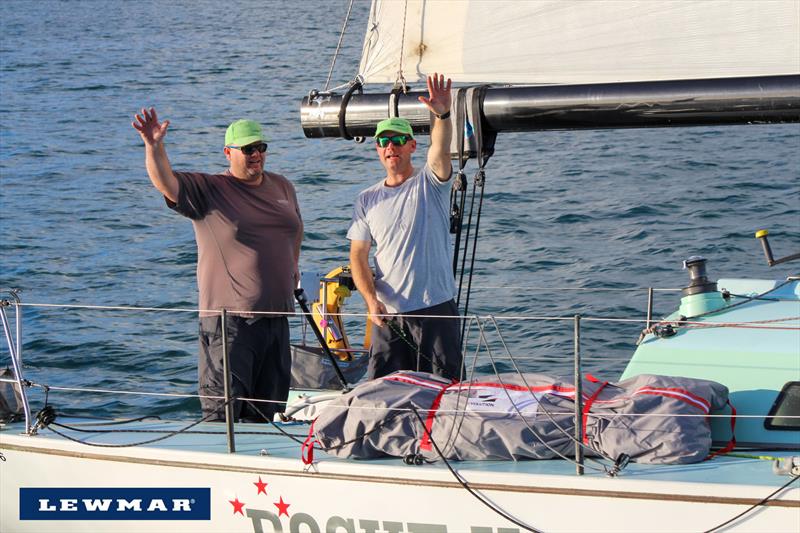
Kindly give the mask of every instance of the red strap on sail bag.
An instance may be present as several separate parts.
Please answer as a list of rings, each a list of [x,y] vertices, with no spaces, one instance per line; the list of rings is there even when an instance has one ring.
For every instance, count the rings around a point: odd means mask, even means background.
[[[730,452],[734,449],[736,444],[735,431],[736,411],[735,407],[731,404],[730,400],[727,400],[727,404],[731,407],[731,414],[730,418],[731,424],[731,438],[725,446],[721,449],[711,453],[706,457],[705,461],[709,460],[719,455],[726,454]]]
[[[313,458],[314,444],[319,443],[319,442],[314,436],[314,425],[317,420],[313,420],[310,426],[309,433],[307,437],[304,441],[301,447],[301,459],[305,465],[309,465],[313,463]]]

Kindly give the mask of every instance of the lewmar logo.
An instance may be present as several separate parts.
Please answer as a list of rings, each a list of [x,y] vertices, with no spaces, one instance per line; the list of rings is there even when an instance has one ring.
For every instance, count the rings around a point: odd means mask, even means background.
[[[210,520],[211,488],[20,488],[20,520]]]

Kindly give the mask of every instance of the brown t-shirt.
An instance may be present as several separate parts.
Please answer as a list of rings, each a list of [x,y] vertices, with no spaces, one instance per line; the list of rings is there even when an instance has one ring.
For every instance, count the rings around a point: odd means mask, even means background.
[[[238,180],[229,173],[213,175],[198,173],[175,172],[180,185],[177,204],[166,200],[169,207],[192,220],[198,248],[197,276],[201,316],[211,315],[210,311],[224,308],[233,313],[247,315],[247,311],[292,312],[295,268],[295,248],[302,234],[303,227],[294,187],[285,177],[269,172],[264,172],[264,178],[259,185],[251,185]]]

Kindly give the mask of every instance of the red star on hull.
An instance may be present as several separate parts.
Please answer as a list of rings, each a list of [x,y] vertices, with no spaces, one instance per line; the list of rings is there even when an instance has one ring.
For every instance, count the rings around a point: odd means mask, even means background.
[[[236,497],[234,501],[229,501],[233,506],[234,510],[233,511],[234,514],[238,513],[244,516],[243,509],[246,503],[238,501],[238,497]]]
[[[282,498],[283,497],[280,497],[280,501],[276,503],[273,504],[278,508],[279,512],[278,516],[284,515],[289,516],[288,512],[288,508],[290,504],[284,502]]]
[[[267,483],[264,482],[263,483],[259,475],[258,482],[257,482],[252,483],[257,487],[258,491],[257,494],[261,494],[262,493],[266,495],[266,489]]]

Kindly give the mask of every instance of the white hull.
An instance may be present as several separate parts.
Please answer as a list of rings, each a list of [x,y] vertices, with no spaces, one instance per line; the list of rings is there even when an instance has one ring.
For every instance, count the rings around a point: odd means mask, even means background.
[[[223,531],[435,532],[509,533],[523,530],[480,503],[460,485],[443,465],[406,466],[398,459],[359,462],[332,459],[317,451],[317,461],[310,469],[301,461],[299,446],[283,437],[237,437],[237,454],[224,453],[224,434],[212,437],[185,435],[162,441],[161,447],[99,448],[72,442],[48,434],[31,438],[5,429],[0,436],[0,531],[115,531],[159,531],[182,532]],[[616,479],[594,472],[578,477],[571,464],[561,461],[458,463],[453,465],[474,489],[508,514],[537,529],[550,532],[705,531],[731,519],[788,481],[787,477],[774,475],[767,460],[723,458],[697,465],[677,466],[631,465]],[[20,488],[43,488],[84,487],[106,488],[177,487],[210,488],[210,520],[20,520]],[[797,532],[800,527],[800,490],[795,482],[773,500],[721,531]],[[257,492],[259,479],[267,484],[264,493]],[[275,503],[289,504],[282,515]],[[269,456],[260,455],[261,445],[269,448]],[[232,501],[245,504],[237,514]]]

